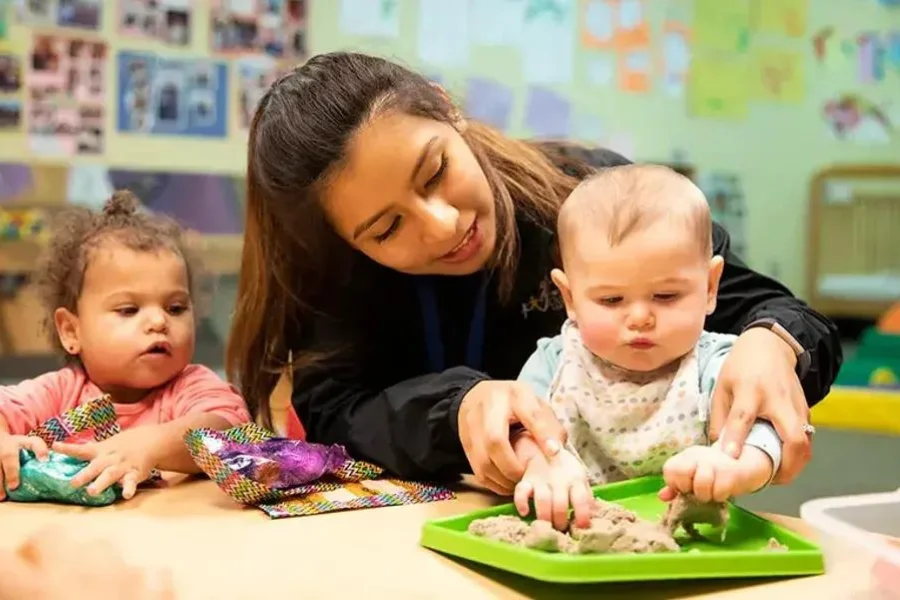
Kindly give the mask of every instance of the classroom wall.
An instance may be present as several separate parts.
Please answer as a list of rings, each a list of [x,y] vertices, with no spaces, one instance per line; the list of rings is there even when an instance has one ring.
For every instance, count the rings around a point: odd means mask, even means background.
[[[836,162],[896,162],[900,152],[897,133],[882,122],[900,123],[897,100],[900,78],[900,9],[881,6],[878,0],[649,0],[457,0],[310,0],[303,27],[311,52],[351,48],[395,58],[443,83],[471,115],[496,124],[514,135],[565,136],[614,147],[637,160],[683,161],[698,167],[702,185],[724,201],[717,209],[750,263],[802,292],[807,188],[810,177],[819,169]],[[25,55],[33,47],[35,33],[66,34],[107,43],[103,113],[104,147],[98,154],[73,154],[37,144],[23,129],[0,131],[0,161],[107,165],[119,168],[240,174],[245,166],[245,135],[238,112],[241,64],[236,56],[211,53],[210,0],[194,0],[191,10],[190,42],[185,47],[121,34],[112,3],[105,4],[100,32],[26,26],[11,18],[0,50]],[[193,63],[168,65],[166,77],[190,77],[197,69],[225,73],[226,92],[212,95],[227,116],[224,129],[190,136],[117,131],[123,108],[119,52],[150,52],[163,59],[204,59]],[[293,60],[288,59],[258,69],[268,80]],[[27,93],[37,80],[26,69],[23,99],[28,114]],[[844,134],[835,134],[837,120],[847,125]]]

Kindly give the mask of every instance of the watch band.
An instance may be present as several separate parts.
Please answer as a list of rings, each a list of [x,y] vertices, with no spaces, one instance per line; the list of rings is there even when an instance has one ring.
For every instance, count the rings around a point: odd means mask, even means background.
[[[811,364],[811,358],[809,353],[782,325],[772,318],[761,318],[749,324],[745,330],[757,327],[765,328],[772,332],[785,342],[794,352],[797,359],[796,371],[800,377],[804,376]]]

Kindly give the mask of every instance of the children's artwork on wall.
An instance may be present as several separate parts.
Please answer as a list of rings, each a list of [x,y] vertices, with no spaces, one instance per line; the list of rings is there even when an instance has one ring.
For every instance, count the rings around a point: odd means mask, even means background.
[[[8,7],[4,4],[0,4],[0,41],[5,40],[7,36],[8,24]]]
[[[755,32],[798,38],[803,37],[806,33],[809,9],[809,0],[754,0],[753,11],[753,24]]]
[[[307,29],[307,0],[213,0],[211,15],[211,51],[221,54],[265,54],[273,57],[304,61],[308,54]]]
[[[261,98],[274,82],[279,75],[279,70],[276,61],[269,57],[242,57],[236,63],[236,67],[238,79],[238,128],[244,131],[248,130],[257,106]]]
[[[672,20],[665,23],[663,27],[663,34],[660,52],[659,63],[663,88],[666,94],[673,97],[679,97],[683,95],[687,82],[692,57],[691,44],[691,29],[681,21]]]
[[[573,78],[574,71],[578,12],[575,0],[527,0],[526,5],[520,49],[521,64],[524,80],[530,84],[552,86],[570,84]]]
[[[119,0],[118,28],[121,36],[151,39],[177,46],[188,46],[191,42],[191,31],[193,3],[187,0]]]
[[[784,104],[799,104],[803,101],[806,91],[804,67],[805,55],[799,51],[772,45],[759,45],[752,49],[751,69],[754,88],[754,97],[759,100]]]
[[[47,26],[68,27],[92,30],[99,30],[102,22],[102,11],[104,4],[104,0],[17,0],[17,14],[20,22],[27,25],[36,26]],[[0,2],[0,7],[6,3]]]
[[[863,32],[857,37],[858,51],[858,74],[860,83],[869,84],[880,82],[885,79],[886,45],[880,34],[873,32]]]
[[[40,155],[67,156],[78,154],[98,155],[104,151],[105,104],[107,48],[105,42],[35,33],[26,80],[29,101],[27,119],[29,144],[33,152]]]
[[[894,133],[894,124],[885,108],[857,94],[841,94],[826,102],[822,110],[824,120],[831,135],[837,140],[867,144],[889,144]]]
[[[160,58],[154,54],[122,51],[118,55],[118,131],[125,133],[211,137],[225,137],[228,105],[225,62],[200,59],[170,59]]]
[[[16,131],[20,129],[22,118],[22,61],[20,56],[0,46],[0,134],[5,132]]]
[[[396,38],[399,34],[399,11],[398,0],[340,0],[338,23],[340,30],[346,34],[365,37],[386,38]],[[490,2],[496,0],[484,0]],[[333,2],[337,0],[329,0]]]

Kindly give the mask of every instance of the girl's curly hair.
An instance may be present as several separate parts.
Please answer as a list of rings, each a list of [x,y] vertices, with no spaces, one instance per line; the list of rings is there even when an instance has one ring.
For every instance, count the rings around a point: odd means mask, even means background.
[[[82,207],[69,207],[56,214],[51,224],[49,241],[41,256],[34,281],[45,311],[44,326],[54,348],[70,361],[77,362],[77,357],[65,352],[55,329],[54,314],[58,308],[64,308],[75,314],[82,289],[85,273],[94,251],[104,243],[114,242],[138,252],[171,251],[182,257],[186,266],[189,286],[193,294],[199,274],[199,267],[186,242],[183,228],[174,220],[165,216],[144,211],[139,199],[129,190],[117,190],[100,211]]]

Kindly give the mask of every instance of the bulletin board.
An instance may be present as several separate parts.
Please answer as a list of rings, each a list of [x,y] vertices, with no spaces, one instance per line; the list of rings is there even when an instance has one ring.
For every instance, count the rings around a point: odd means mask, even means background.
[[[308,0],[64,0],[0,0],[0,163],[91,165],[162,172],[242,174],[246,159],[246,131],[256,103],[270,83],[287,67],[307,58]],[[0,184],[0,204],[6,196]]]

